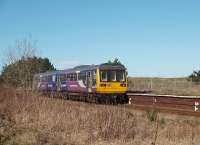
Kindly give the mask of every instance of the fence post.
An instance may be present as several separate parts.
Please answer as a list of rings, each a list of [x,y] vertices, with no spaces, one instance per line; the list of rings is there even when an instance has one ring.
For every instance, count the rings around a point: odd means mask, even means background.
[[[153,81],[151,77],[150,84],[150,88],[152,92],[153,89],[153,82],[151,81]]]

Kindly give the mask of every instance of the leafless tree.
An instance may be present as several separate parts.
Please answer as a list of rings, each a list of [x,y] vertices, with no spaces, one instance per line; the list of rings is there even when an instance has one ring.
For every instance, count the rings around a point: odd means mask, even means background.
[[[19,61],[21,60],[25,60],[24,61],[20,67],[19,66],[14,69],[16,69],[15,72],[19,72],[20,76],[18,76],[18,79],[21,80],[22,84],[22,87],[28,88],[26,87],[30,86],[30,82],[27,80],[31,80],[30,69],[31,64],[24,63],[28,58],[32,58],[32,57],[36,56],[36,41],[33,41],[30,36],[29,38],[21,39],[23,40],[18,40],[16,41],[14,46],[10,46],[9,48],[5,49],[3,53],[4,63],[3,65],[5,66],[7,65],[14,64]],[[6,77],[10,77],[12,76],[8,76]]]
[[[14,45],[15,46],[10,46],[6,49],[4,51],[4,59],[6,64],[10,64],[14,63],[19,60],[23,58],[24,59],[25,59],[35,56],[37,51],[36,46],[36,42],[38,41],[35,41],[30,38],[26,38],[21,40],[16,40],[16,41]]]

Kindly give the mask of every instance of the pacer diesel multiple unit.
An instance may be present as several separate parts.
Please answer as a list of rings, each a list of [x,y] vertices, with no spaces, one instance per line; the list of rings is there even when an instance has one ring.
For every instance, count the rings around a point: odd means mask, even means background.
[[[126,100],[125,93],[126,93],[128,88],[127,77],[127,71],[125,67],[123,65],[119,64],[103,64],[99,65],[84,65],[75,67],[71,69],[62,70],[43,73],[37,74],[34,77],[34,88],[39,91],[46,92],[59,92],[63,93],[67,95],[67,94],[71,93],[83,96],[83,97],[92,96],[96,98],[98,100],[113,100],[121,102]]]

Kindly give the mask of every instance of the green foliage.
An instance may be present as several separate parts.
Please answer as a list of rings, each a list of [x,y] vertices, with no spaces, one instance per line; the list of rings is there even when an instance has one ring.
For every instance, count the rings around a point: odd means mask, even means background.
[[[188,77],[194,82],[200,82],[200,71],[193,71],[193,73]]]
[[[45,71],[55,70],[54,66],[51,64],[48,58],[29,57],[27,58],[22,57],[22,58],[14,63],[7,65],[6,65],[3,67],[2,76],[1,76],[4,82],[10,85],[17,87],[30,87],[32,84],[34,74],[38,73],[47,72]]]
[[[115,58],[113,61],[109,60],[108,61],[106,64],[113,65],[122,65],[122,64],[119,60],[118,58]]]

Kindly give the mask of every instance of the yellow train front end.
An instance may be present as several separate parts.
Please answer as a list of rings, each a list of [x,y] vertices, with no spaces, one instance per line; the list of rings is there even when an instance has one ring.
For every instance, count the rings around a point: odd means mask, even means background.
[[[121,80],[114,79],[116,78],[114,77],[113,76],[113,80],[109,80],[105,77],[109,77],[107,76],[110,71],[109,72],[107,71],[100,71],[98,68],[97,70],[97,74],[96,78],[97,82],[97,86],[96,89],[97,93],[112,94],[122,94],[127,92],[128,88],[128,86],[126,74],[127,74],[126,71],[122,71],[110,72],[115,76],[115,72],[117,75],[117,72],[122,73],[120,74],[122,78],[121,79]]]
[[[122,101],[126,101],[126,93],[128,89],[128,85],[127,74],[126,68],[122,65],[101,65],[96,71],[96,91],[97,93],[102,95],[102,97],[106,97],[111,99],[115,99],[121,102]]]

